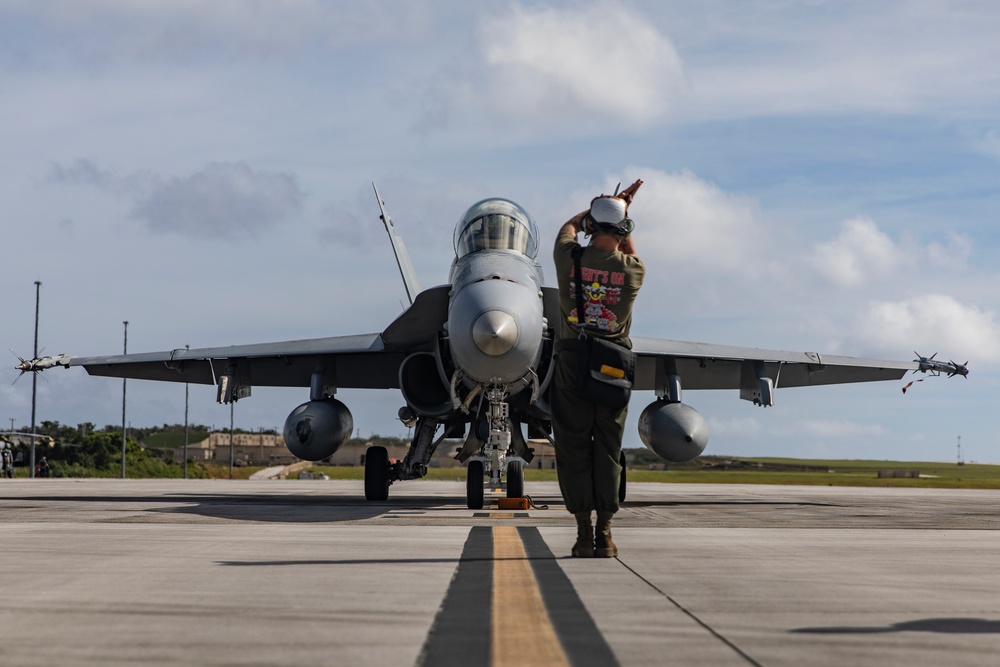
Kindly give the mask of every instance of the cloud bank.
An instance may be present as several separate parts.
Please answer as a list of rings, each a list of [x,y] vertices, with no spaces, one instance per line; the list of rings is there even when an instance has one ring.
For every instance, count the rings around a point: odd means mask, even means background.
[[[426,96],[422,129],[499,126],[509,134],[572,134],[600,129],[631,132],[666,119],[688,90],[681,59],[669,38],[642,15],[626,7],[605,2],[582,5],[552,6],[513,3],[503,10],[481,15],[473,40],[463,45],[465,52],[452,64],[437,72]]]
[[[989,362],[1000,361],[1000,324],[994,311],[963,303],[951,296],[944,294],[928,294],[894,301],[871,302],[858,319],[853,337],[877,349],[896,352],[912,347],[926,356],[940,351],[960,363],[970,359]]]
[[[507,13],[484,19],[480,31],[483,57],[490,74],[493,100],[508,113],[520,116],[533,116],[541,112],[562,115],[594,114],[607,118],[642,123],[657,119],[669,109],[672,99],[685,88],[681,60],[669,39],[638,14],[606,3],[596,3],[588,6],[560,8],[549,7],[533,8],[513,4]]]
[[[239,239],[244,234],[254,235],[283,221],[299,212],[303,196],[294,178],[286,174],[255,171],[243,163],[212,163],[200,171],[187,177],[170,179],[139,200],[131,212],[131,217],[144,223],[151,231],[203,237]]]
[[[625,184],[642,177],[644,183],[629,212],[636,221],[637,238],[643,255],[666,259],[669,266],[678,271],[710,271],[715,274],[741,272],[758,275],[762,267],[758,249],[765,247],[769,240],[768,228],[764,223],[757,200],[752,197],[728,192],[688,170],[672,173],[647,168],[628,168],[619,179]],[[612,193],[618,178],[605,183],[606,192]]]
[[[167,178],[148,172],[119,173],[102,167],[94,160],[80,159],[68,165],[53,163],[45,180],[49,184],[91,187],[119,197],[131,199],[133,204],[128,216],[152,232],[204,238],[238,240],[280,225],[301,213],[304,195],[293,175],[253,169],[245,163],[213,162],[189,176]]]

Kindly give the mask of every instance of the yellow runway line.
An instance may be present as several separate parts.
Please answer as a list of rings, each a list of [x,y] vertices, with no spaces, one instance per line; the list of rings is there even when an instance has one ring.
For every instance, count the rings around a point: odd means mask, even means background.
[[[493,527],[494,559],[492,596],[491,667],[569,666],[568,660],[558,639],[543,602],[539,588],[516,527],[511,526]]]

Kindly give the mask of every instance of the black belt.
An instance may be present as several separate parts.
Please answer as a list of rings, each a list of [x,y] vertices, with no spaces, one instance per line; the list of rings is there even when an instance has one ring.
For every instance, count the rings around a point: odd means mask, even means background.
[[[585,350],[585,341],[577,338],[558,338],[554,344],[554,351],[557,353],[563,351],[578,351]],[[629,349],[632,347],[623,344],[619,341],[615,340],[610,341]]]
[[[553,347],[556,353],[572,351],[573,352],[577,352],[583,349],[583,341],[577,338],[557,338],[556,343]]]
[[[579,351],[584,349],[584,341],[579,339],[569,338],[558,338],[554,344],[554,350],[556,353],[564,351]]]

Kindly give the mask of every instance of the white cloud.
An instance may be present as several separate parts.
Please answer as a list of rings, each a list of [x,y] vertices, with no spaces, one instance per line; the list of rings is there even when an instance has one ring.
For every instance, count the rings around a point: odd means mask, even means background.
[[[896,245],[887,235],[880,231],[874,222],[866,217],[859,217],[842,222],[842,231],[838,237],[830,241],[817,244],[812,259],[815,270],[835,285],[858,287],[871,279],[891,274],[902,260],[902,253]]]
[[[748,275],[759,275],[764,268],[762,254],[756,251],[767,243],[766,227],[761,220],[758,202],[752,197],[729,193],[687,170],[676,173],[633,167],[625,171],[622,183],[630,183],[637,178],[642,178],[644,183],[630,209],[630,215],[636,220],[636,238],[641,256],[665,260],[671,274],[686,269],[699,268],[710,269],[714,274],[744,272]]]
[[[972,246],[968,238],[952,232],[945,242],[933,241],[923,246],[908,238],[898,242],[879,229],[875,222],[866,216],[858,216],[841,223],[841,230],[838,236],[831,240],[816,243],[812,252],[805,260],[813,270],[828,282],[839,287],[869,287],[873,281],[884,279],[898,273],[903,267],[911,270],[923,264],[930,264],[937,268],[952,269],[965,263],[971,252]]]
[[[964,304],[950,296],[942,294],[928,294],[898,301],[872,303],[859,319],[854,336],[867,347],[896,354],[912,348],[924,355],[939,352],[960,363],[970,359],[981,361],[1000,361],[1000,325],[994,312],[977,306]]]
[[[680,57],[669,39],[646,17],[629,8],[600,0],[586,4],[560,6],[514,3],[499,11],[484,14],[469,40],[454,43],[463,52],[424,84],[422,118],[416,125],[423,130],[471,128],[503,126],[505,138],[543,133],[546,137],[595,132],[636,132],[665,119],[688,93]]]
[[[951,232],[946,243],[932,242],[927,245],[925,249],[926,258],[934,265],[943,268],[951,268],[957,265],[964,264],[968,259],[972,250],[972,243],[970,238]]]
[[[582,7],[526,7],[515,3],[506,14],[485,19],[481,29],[483,54],[491,76],[493,102],[502,105],[506,112],[519,116],[533,116],[540,112],[563,115],[596,114],[606,118],[637,122],[653,121],[666,112],[685,86],[680,58],[670,41],[641,16],[621,6],[598,2]]]

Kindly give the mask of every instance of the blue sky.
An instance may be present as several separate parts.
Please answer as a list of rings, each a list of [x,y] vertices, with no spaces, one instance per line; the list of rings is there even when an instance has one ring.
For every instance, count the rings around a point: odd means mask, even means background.
[[[369,185],[376,181],[425,287],[446,282],[453,224],[469,204],[487,196],[511,197],[534,214],[547,249],[557,228],[595,195],[640,176],[646,182],[633,206],[637,246],[650,271],[635,316],[635,335],[906,360],[916,351],[970,362],[972,377],[925,381],[903,396],[903,382],[779,391],[775,408],[758,409],[729,392],[687,392],[684,399],[707,417],[712,454],[953,460],[958,435],[968,460],[1000,462],[1000,425],[994,417],[1000,349],[997,216],[1000,206],[1000,8],[991,2],[481,2],[135,2],[116,0],[28,2],[2,0],[0,10],[0,198],[3,203],[0,342],[23,356],[31,354],[36,279],[42,281],[40,345],[49,353],[96,355],[120,352],[124,319],[129,321],[129,351],[238,344],[380,331],[399,314],[405,296]],[[39,384],[38,420],[119,422],[121,383],[74,370],[49,372]],[[147,425],[183,421],[183,386],[129,382],[129,422]],[[396,392],[342,391],[362,435],[406,433],[394,416],[402,401]],[[258,389],[235,409],[237,426],[280,426],[307,391]],[[0,419],[30,422],[30,378],[15,383],[12,358],[0,377]],[[222,427],[230,417],[211,387],[192,387],[191,420]],[[634,420],[652,395],[634,397],[626,446],[639,446]]]

